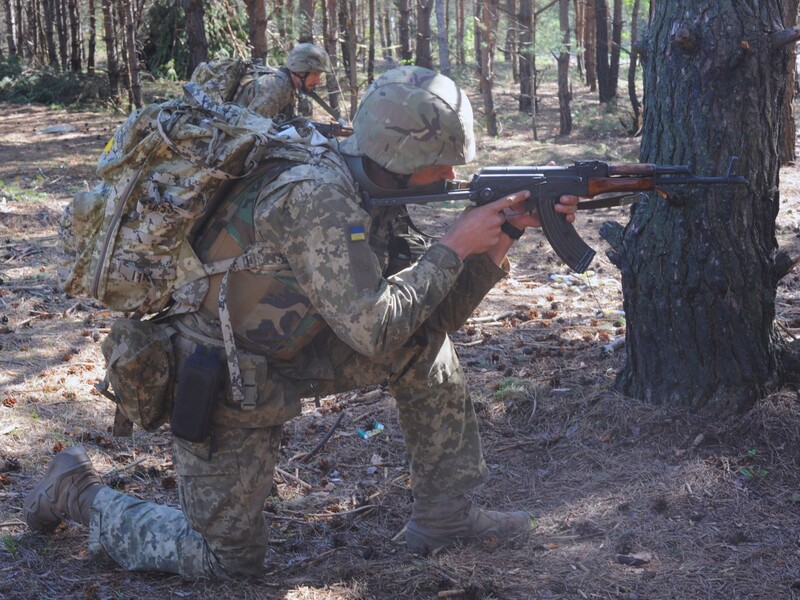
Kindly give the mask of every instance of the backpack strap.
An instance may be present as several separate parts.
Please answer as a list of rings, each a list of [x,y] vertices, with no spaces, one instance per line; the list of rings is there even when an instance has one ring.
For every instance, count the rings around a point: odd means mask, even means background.
[[[246,398],[238,355],[236,350],[234,333],[229,311],[227,307],[228,275],[232,272],[246,270],[265,272],[282,270],[288,268],[288,262],[265,244],[255,242],[242,255],[227,261],[218,261],[207,266],[211,268],[222,268],[226,262],[228,265],[220,285],[218,306],[220,323],[231,383],[232,396],[234,403],[239,404],[242,410],[254,410],[256,406],[254,398]]]

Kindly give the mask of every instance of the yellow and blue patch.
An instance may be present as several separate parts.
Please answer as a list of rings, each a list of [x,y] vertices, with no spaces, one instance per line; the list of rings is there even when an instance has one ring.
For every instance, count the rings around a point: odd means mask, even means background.
[[[353,225],[349,227],[349,238],[351,242],[358,241],[362,241],[366,240],[366,236],[364,227],[360,225]]]

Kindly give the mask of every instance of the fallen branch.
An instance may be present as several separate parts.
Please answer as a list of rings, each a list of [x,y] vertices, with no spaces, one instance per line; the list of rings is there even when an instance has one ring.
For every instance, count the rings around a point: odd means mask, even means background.
[[[303,488],[308,490],[312,490],[313,486],[296,476],[278,467],[276,467],[274,471],[286,480],[291,480],[298,484]]]
[[[331,437],[343,419],[346,413],[342,411],[335,422],[320,442],[310,451],[298,459],[302,463],[307,463],[327,442]]]

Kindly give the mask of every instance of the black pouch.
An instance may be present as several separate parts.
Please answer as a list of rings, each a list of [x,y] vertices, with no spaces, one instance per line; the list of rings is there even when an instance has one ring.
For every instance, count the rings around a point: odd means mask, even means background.
[[[218,349],[199,347],[186,360],[180,370],[171,420],[171,430],[174,435],[188,441],[198,443],[205,441],[210,436],[212,420],[221,375],[223,371]]]

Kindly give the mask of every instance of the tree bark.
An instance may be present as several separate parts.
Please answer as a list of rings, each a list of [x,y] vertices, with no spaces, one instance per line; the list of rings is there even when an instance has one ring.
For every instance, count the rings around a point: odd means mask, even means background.
[[[70,67],[72,71],[77,73],[81,72],[82,67],[81,52],[81,38],[79,13],[77,0],[69,0],[68,4],[70,35],[71,44],[70,49]]]
[[[54,5],[53,0],[44,0],[43,4],[44,18],[44,32],[47,48],[49,65],[54,68],[58,68],[58,56],[55,38]]]
[[[619,78],[621,45],[623,24],[622,17],[622,0],[614,0],[613,16],[612,23],[612,39],[610,49],[609,72],[609,80],[608,85],[611,98],[616,98]]]
[[[570,134],[572,129],[572,121],[570,104],[571,98],[571,93],[569,81],[570,48],[571,34],[569,22],[569,0],[559,0],[559,21],[562,34],[562,48],[557,60],[558,66],[558,92],[560,119],[560,135],[564,136]]]
[[[87,73],[91,75],[95,73],[95,60],[97,33],[96,28],[97,24],[96,13],[96,7],[95,0],[89,0],[88,3],[89,40],[86,60],[87,66]]]
[[[248,16],[248,35],[251,48],[251,58],[265,60],[268,53],[268,45],[266,32],[268,23],[267,14],[266,0],[245,0],[246,11]]]
[[[448,35],[448,17],[446,7],[444,0],[435,0],[435,7],[438,37],[439,65],[439,69],[442,74],[450,76],[450,65]]]
[[[333,68],[332,73],[326,75],[326,88],[328,92],[328,102],[332,109],[338,117],[341,117],[340,100],[340,91],[336,74],[336,70],[338,63],[338,56],[336,51],[337,29],[337,9],[336,0],[321,0],[322,23],[323,35],[323,44],[328,54]]]
[[[350,95],[350,107],[349,111],[350,119],[354,116],[358,100],[357,67],[357,45],[355,20],[356,6],[355,0],[340,0],[339,5],[339,23],[343,65],[347,76]]]
[[[609,54],[608,19],[607,0],[594,0],[594,6],[596,29],[596,66],[600,103],[609,103],[614,97],[616,92],[611,90]]]
[[[128,85],[131,103],[136,108],[141,108],[143,104],[140,80],[140,72],[138,54],[136,40],[136,23],[133,9],[132,0],[121,0],[119,5],[120,23],[124,32],[124,47],[128,77]]]
[[[104,40],[106,48],[107,58],[107,62],[110,96],[113,101],[117,103],[120,101],[120,73],[116,50],[117,41],[116,36],[115,20],[113,0],[102,0],[102,7],[104,26]]]
[[[417,23],[416,46],[416,54],[415,65],[431,69],[433,66],[433,62],[431,52],[431,30],[430,19],[434,0],[417,0]]]
[[[187,43],[189,51],[189,71],[192,72],[200,63],[208,61],[208,42],[206,37],[204,24],[205,16],[205,10],[203,4],[203,0],[180,0],[181,6],[184,10],[185,16],[185,24],[187,35]]]
[[[411,61],[413,57],[410,45],[410,14],[411,10],[410,0],[398,0],[399,24],[399,38],[401,50],[400,57],[402,62],[407,62]]]
[[[791,54],[789,70],[786,85],[786,92],[781,110],[782,114],[781,119],[782,123],[780,147],[781,151],[781,162],[783,165],[793,163],[797,159],[796,146],[796,123],[793,110],[793,105],[797,92],[796,64],[797,60],[796,54]],[[799,0],[787,0],[785,11],[785,24],[790,25],[796,25],[797,21]]]
[[[643,60],[644,82],[644,123],[640,160],[646,163],[687,164],[699,175],[724,173],[729,156],[740,156],[739,172],[750,180],[749,187],[673,190],[670,204],[654,193],[640,201],[610,255],[621,271],[627,329],[626,362],[615,383],[621,393],[655,403],[685,406],[722,415],[751,405],[762,393],[765,385],[779,374],[780,341],[774,325],[776,286],[782,274],[776,263],[775,221],[779,206],[779,156],[780,112],[791,55],[790,47],[773,48],[770,35],[782,27],[781,0],[742,3],[735,0],[673,0],[657,3]]]
[[[371,84],[374,79],[375,47],[375,0],[369,0],[369,12],[368,35],[369,39],[368,44],[367,79],[367,83]]]
[[[634,0],[632,11],[631,30],[631,39],[630,62],[628,72],[628,93],[631,104],[631,127],[629,131],[630,135],[635,135],[640,130],[641,104],[637,95],[636,88],[636,72],[638,64],[638,20],[639,16],[640,0]]]
[[[62,72],[67,71],[68,61],[68,42],[67,35],[68,29],[66,24],[67,20],[66,14],[67,12],[66,5],[64,0],[55,0],[54,7],[55,5],[54,20],[58,42],[59,65]]]
[[[533,0],[519,0],[519,10],[517,17],[519,32],[519,79],[520,83],[519,112],[533,114],[534,105],[534,78],[535,60],[533,48]]]
[[[3,0],[6,20],[6,36],[8,48],[8,52],[10,56],[14,56],[17,54],[16,31],[14,15],[14,11],[12,7],[11,0]]]
[[[498,6],[498,0],[482,0],[482,38],[483,42],[480,53],[481,61],[481,70],[480,77],[481,91],[483,100],[487,135],[494,137],[498,135],[497,118],[493,97],[493,58],[496,42],[496,34],[493,26]]]
[[[596,33],[597,29],[594,5],[595,0],[586,0],[584,15],[584,25],[583,29],[584,33],[583,42],[584,49],[585,79],[590,91],[593,92],[597,90],[597,76]]]

